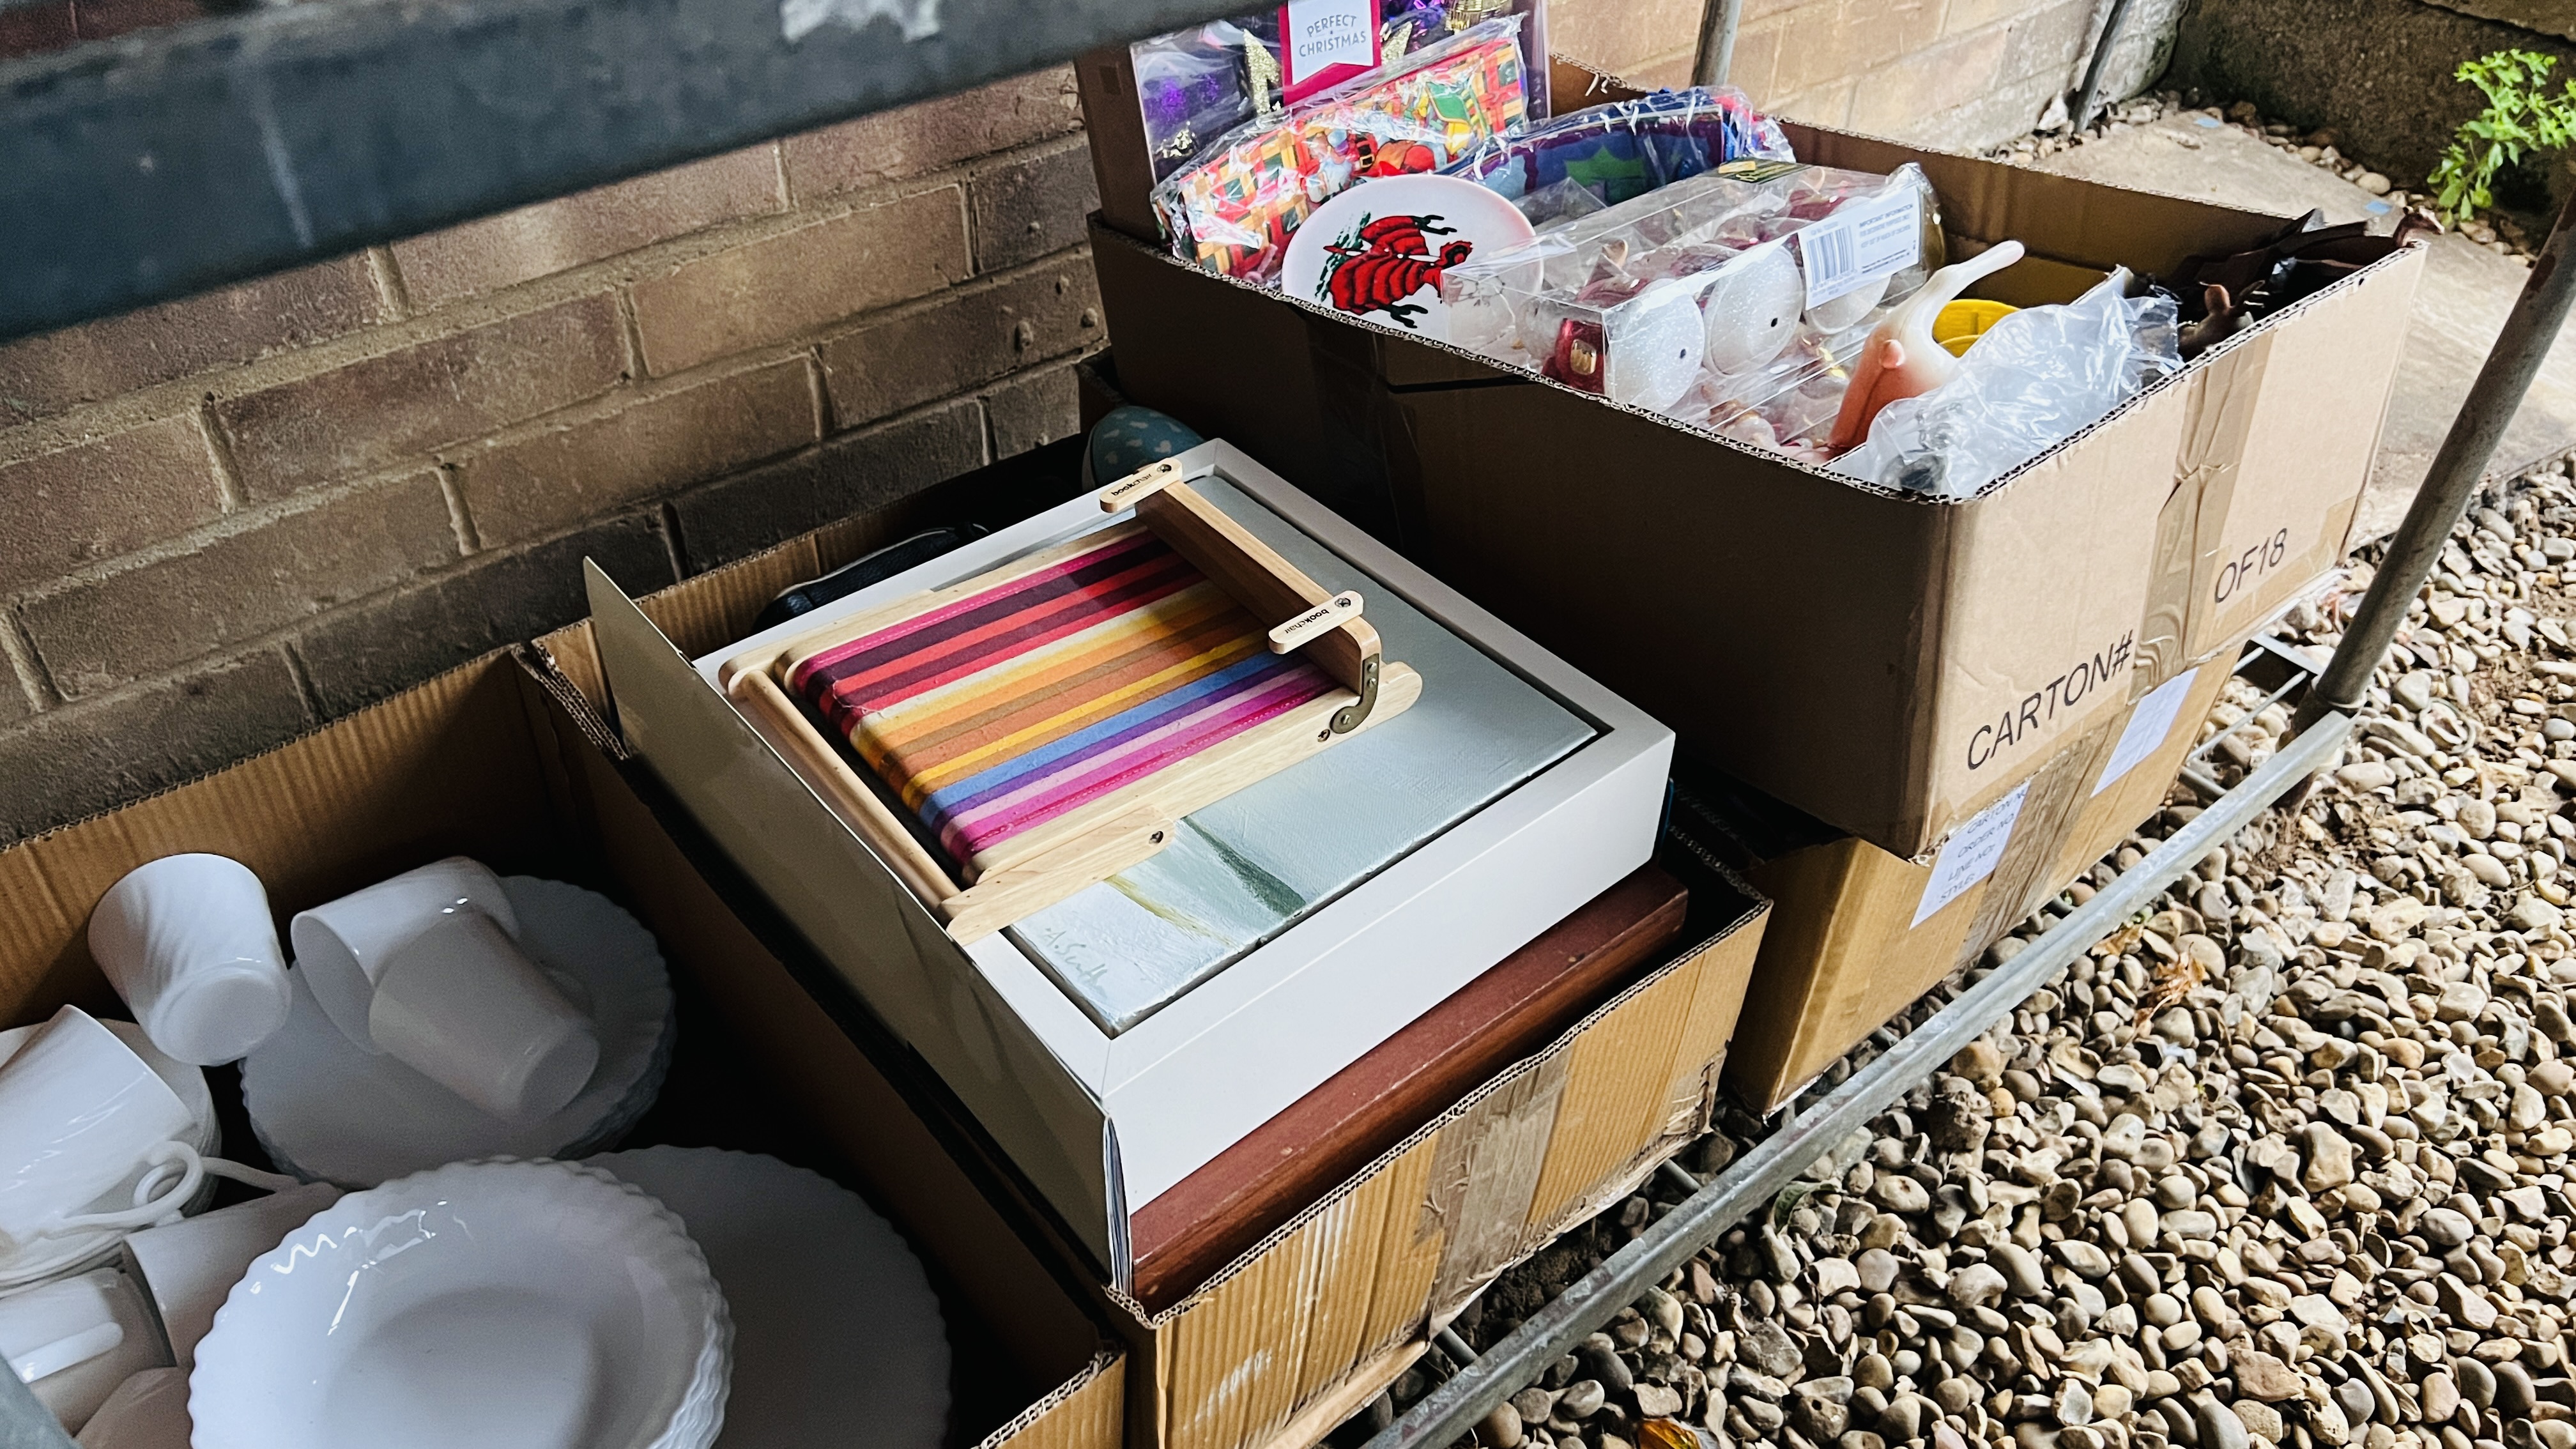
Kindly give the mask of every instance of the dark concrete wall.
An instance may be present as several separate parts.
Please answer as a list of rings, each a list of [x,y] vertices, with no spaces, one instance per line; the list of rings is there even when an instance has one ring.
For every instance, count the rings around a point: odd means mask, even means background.
[[[2251,101],[2268,117],[2308,127],[2333,126],[2345,137],[2339,149],[2410,190],[2421,189],[2457,126],[2478,112],[2483,102],[2475,88],[2452,79],[2459,63],[2504,48],[2528,49],[2560,57],[2552,88],[2576,74],[2576,44],[2411,0],[2198,0],[2185,18],[2165,87],[2197,87],[2213,102]]]

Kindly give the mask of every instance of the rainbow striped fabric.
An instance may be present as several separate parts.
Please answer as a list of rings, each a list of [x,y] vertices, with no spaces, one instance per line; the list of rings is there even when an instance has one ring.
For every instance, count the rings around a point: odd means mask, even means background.
[[[1264,630],[1230,596],[1139,523],[1110,529],[1069,557],[796,661],[788,681],[962,866],[981,867],[995,846],[1330,692],[1333,681],[1300,658],[1270,654]]]

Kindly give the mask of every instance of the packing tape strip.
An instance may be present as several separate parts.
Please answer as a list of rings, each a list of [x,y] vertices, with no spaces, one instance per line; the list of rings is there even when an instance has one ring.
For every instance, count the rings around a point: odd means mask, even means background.
[[[1557,1050],[1441,1128],[1416,1241],[1438,1232],[1444,1239],[1426,1303],[1434,1309],[1461,1301],[1492,1274],[1516,1259],[1531,1233],[1530,1210],[1552,1142],[1574,1052]]]
[[[2130,698],[2139,698],[2192,664],[2189,644],[2198,606],[2208,593],[2272,350],[2274,334],[2260,333],[2225,353],[2187,380],[2187,410],[2173,491],[2159,517],[2148,602],[2139,630]]]
[[[1960,969],[2038,907],[2054,887],[2048,877],[2065,845],[2066,839],[2090,797],[2091,790],[2128,714],[2125,710],[2102,721],[2059,750],[2035,773],[2003,855],[1987,879],[1976,912],[1951,969]]]

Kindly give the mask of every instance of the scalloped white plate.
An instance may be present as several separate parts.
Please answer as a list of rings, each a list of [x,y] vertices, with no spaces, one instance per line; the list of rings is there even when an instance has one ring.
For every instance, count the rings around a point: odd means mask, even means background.
[[[766,1155],[664,1146],[604,1155],[586,1163],[647,1191],[679,1215],[704,1251],[728,1302],[737,1335],[732,1388],[719,1449],[805,1449],[854,1437],[853,1425],[865,1424],[870,1449],[937,1449],[945,1434],[949,1405],[949,1351],[940,1307],[918,1258],[892,1226],[857,1195],[811,1172]]]
[[[502,1160],[446,1166],[339,1199],[250,1266],[199,1346],[188,1399],[196,1449],[450,1449],[707,1449],[721,1428],[732,1342],[727,1305],[702,1253],[673,1212],[639,1189],[583,1164]]]
[[[601,1042],[601,1058],[590,1084],[559,1113],[533,1122],[511,1122],[486,1113],[392,1057],[362,1052],[332,1025],[296,972],[294,1004],[287,1025],[242,1063],[245,1103],[258,1139],[281,1171],[361,1188],[450,1162],[497,1156],[576,1158],[610,1147],[650,1105],[667,1071],[674,1012],[665,964],[654,939],[630,914],[600,895],[565,883],[513,875],[502,882],[521,924],[521,947],[589,1011]]]

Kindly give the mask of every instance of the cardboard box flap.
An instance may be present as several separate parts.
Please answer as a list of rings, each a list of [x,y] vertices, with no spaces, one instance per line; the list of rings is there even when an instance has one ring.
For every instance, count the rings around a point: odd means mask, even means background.
[[[1113,1348],[1098,1350],[1086,1368],[979,1442],[978,1449],[1090,1449],[1107,1449],[1122,1443],[1126,1392],[1124,1356]]]
[[[294,909],[328,900],[420,863],[409,841],[479,842],[502,872],[562,850],[561,824],[547,807],[554,795],[534,762],[515,685],[477,662],[210,776],[172,787],[120,809],[58,828],[0,851],[0,996],[19,1018],[73,1001],[123,1015],[87,953],[86,925],[95,903],[128,868],[161,855],[205,850],[234,856],[260,875],[274,903]],[[405,820],[411,829],[399,847],[364,825],[375,817]],[[315,840],[358,841],[352,850],[316,852]],[[412,762],[400,772],[382,768],[387,757]]]
[[[2190,604],[2182,656],[2194,659],[2251,633],[2309,582],[2342,561],[2359,497],[2353,480],[2367,476],[2378,451],[2405,346],[2406,328],[2387,325],[2390,316],[2406,317],[2428,262],[2429,248],[2419,245],[2399,250],[2226,341],[2195,362],[2188,375],[2194,388],[2192,446],[2177,469],[2177,496],[2198,486],[2191,510]]]
[[[1922,166],[1941,198],[1945,230],[1987,244],[2015,238],[2032,254],[2105,272],[2121,263],[2145,272],[2168,272],[2190,255],[2243,250],[2280,228],[2288,219],[2199,201],[2113,187],[1960,154],[1924,150],[1892,141],[1784,120],[1780,122],[1801,161],[1884,175],[1909,161]]]
[[[1125,1214],[1105,1114],[993,989],[922,904],[901,887],[861,840],[816,799],[811,810],[756,809],[749,802],[812,795],[801,779],[724,699],[708,688],[683,654],[595,563],[585,562],[594,636],[621,731],[640,756],[665,763],[653,771],[728,854],[761,881],[831,960],[867,963],[863,993],[892,1029],[922,1055],[1004,1146],[1107,1274],[1119,1271]]]

